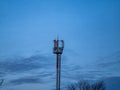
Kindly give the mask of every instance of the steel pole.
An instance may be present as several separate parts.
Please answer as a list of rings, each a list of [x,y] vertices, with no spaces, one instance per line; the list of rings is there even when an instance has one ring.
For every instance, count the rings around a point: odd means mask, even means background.
[[[60,90],[60,86],[61,82],[60,84],[61,80],[60,82],[61,74],[61,54],[58,55],[59,61],[59,78],[58,76],[59,80],[59,90]]]
[[[59,64],[58,61],[59,57],[58,59],[58,54],[56,54],[56,90],[58,90],[58,67],[59,69],[58,64]]]
[[[60,90],[60,82],[61,70],[61,54],[57,54],[56,61],[56,90]]]

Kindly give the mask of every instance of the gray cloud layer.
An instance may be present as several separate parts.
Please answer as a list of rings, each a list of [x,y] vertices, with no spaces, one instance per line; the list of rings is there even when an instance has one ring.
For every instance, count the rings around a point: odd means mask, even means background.
[[[55,81],[55,72],[56,74],[55,67],[55,62],[54,58],[50,56],[39,55],[35,55],[27,58],[16,58],[4,60],[0,61],[0,77],[6,77],[9,73],[11,76],[13,72],[16,75],[11,78],[10,77],[9,82],[10,84],[19,85],[27,83],[47,83],[53,81]],[[91,66],[86,66],[82,67],[78,65],[69,65],[69,60],[62,64],[62,70],[61,75],[62,73],[62,79],[63,83],[66,82],[68,82],[72,80],[76,80],[77,81],[81,79],[95,79],[99,78],[104,77],[107,75],[109,75],[114,72],[112,71],[110,71],[109,68],[110,66],[113,67],[113,64],[117,65],[116,68],[119,68],[120,54],[118,51],[116,54],[111,55],[107,57]],[[65,59],[64,57],[63,59]]]

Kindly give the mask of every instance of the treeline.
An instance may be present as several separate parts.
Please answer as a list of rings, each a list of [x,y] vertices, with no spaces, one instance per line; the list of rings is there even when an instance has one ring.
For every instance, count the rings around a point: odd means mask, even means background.
[[[105,85],[103,81],[99,81],[92,84],[85,80],[81,80],[77,82],[78,83],[68,85],[67,90],[105,90]]]

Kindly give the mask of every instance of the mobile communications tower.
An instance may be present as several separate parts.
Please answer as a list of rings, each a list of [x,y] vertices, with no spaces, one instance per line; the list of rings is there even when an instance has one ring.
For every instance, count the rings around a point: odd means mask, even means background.
[[[60,90],[60,83],[61,69],[61,57],[64,47],[64,41],[62,40],[57,40],[59,39],[55,40],[54,39],[54,44],[53,53],[56,54],[56,90]]]

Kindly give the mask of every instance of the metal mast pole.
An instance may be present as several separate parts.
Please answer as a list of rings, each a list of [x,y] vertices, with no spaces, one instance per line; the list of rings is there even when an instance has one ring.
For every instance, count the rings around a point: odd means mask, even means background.
[[[61,55],[63,51],[64,46],[64,42],[65,41],[61,40],[61,47],[60,44],[59,46],[60,40],[54,40],[54,44],[53,53],[56,54],[56,90],[60,90],[60,84],[61,70]]]
[[[61,71],[61,54],[57,54],[57,61],[56,59],[57,64],[56,71],[57,69],[56,77],[57,82],[56,80],[56,82],[57,90],[60,90],[60,83]]]
[[[58,63],[59,65],[58,61],[59,59],[58,58],[58,54],[56,54],[57,58],[56,56],[56,90],[60,90],[58,89],[59,81],[58,77],[59,73],[58,75],[59,71],[58,69],[59,67]]]

